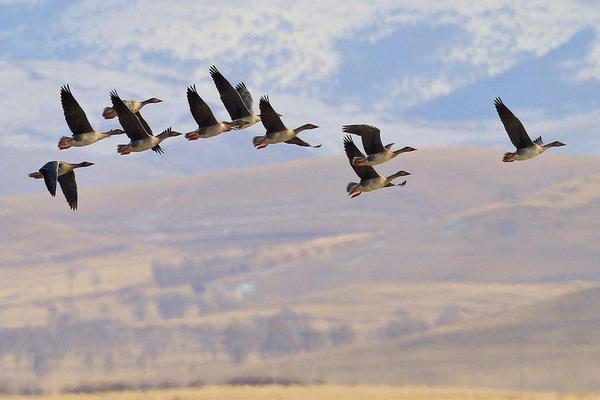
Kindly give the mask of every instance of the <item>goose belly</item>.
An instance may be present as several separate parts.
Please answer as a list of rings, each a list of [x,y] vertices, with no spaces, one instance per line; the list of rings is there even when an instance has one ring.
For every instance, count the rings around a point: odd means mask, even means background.
[[[99,132],[93,131],[85,133],[82,134],[74,135],[71,144],[74,147],[81,147],[89,145],[94,143],[100,140],[105,138],[107,136]]]
[[[535,145],[529,147],[517,150],[517,151],[514,157],[515,160],[520,161],[527,160],[532,158],[542,153],[545,149],[541,146],[534,144]]]
[[[207,138],[216,136],[226,131],[227,128],[226,128],[224,124],[220,123],[218,124],[200,128],[197,130],[199,137],[203,138]]]
[[[140,152],[145,151],[151,149],[160,143],[160,141],[155,137],[151,137],[149,138],[130,142],[129,146],[132,152]]]
[[[368,192],[379,189],[385,186],[386,182],[386,181],[385,177],[379,177],[370,179],[362,181],[361,182],[361,190],[364,192]]]
[[[237,119],[231,122],[239,124],[239,127],[236,129],[244,129],[249,127],[255,124],[260,121],[260,117],[256,115],[249,115],[249,116]]]
[[[296,135],[294,131],[290,130],[287,130],[283,131],[273,132],[266,135],[266,142],[269,144],[281,143],[291,139]]]
[[[394,154],[390,151],[385,151],[379,153],[373,154],[368,156],[367,160],[368,164],[372,166],[381,164],[386,162],[392,159]]]

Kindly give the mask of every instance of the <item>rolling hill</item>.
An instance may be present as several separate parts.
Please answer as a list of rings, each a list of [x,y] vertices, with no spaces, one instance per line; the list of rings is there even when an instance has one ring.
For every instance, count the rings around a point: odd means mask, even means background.
[[[406,187],[386,189],[350,200],[345,197],[345,183],[356,178],[343,157],[319,158],[137,183],[95,187],[93,177],[79,174],[80,206],[76,213],[69,211],[60,194],[52,200],[40,185],[38,194],[0,197],[0,261],[0,366],[14,382],[34,382],[51,391],[81,381],[117,380],[142,381],[159,377],[184,383],[199,378],[216,384],[243,373],[297,374],[308,359],[311,363],[303,375],[308,381],[472,385],[538,389],[596,388],[582,371],[586,359],[580,355],[595,344],[595,336],[581,343],[576,329],[589,330],[595,319],[566,318],[588,303],[594,309],[599,258],[600,164],[597,158],[549,154],[527,163],[501,164],[498,151],[428,147],[384,165],[381,172],[411,171]],[[538,316],[555,315],[550,329],[563,332],[557,337],[544,333],[549,323]],[[568,311],[562,306],[572,295],[585,298]],[[264,344],[285,334],[289,336],[277,349]],[[556,372],[564,366],[577,373],[567,375]]]

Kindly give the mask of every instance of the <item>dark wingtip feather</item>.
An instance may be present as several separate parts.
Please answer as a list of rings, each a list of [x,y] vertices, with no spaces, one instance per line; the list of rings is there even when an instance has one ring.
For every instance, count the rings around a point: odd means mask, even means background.
[[[210,74],[212,75],[219,74],[219,72],[216,66],[214,65],[212,65],[209,69]]]

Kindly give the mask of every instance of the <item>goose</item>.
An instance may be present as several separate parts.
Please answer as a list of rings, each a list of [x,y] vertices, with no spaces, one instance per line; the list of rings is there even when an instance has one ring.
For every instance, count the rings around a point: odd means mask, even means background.
[[[72,210],[76,210],[78,202],[77,185],[76,183],[74,169],[84,167],[88,167],[95,164],[86,161],[74,164],[63,161],[50,161],[45,164],[37,171],[30,173],[29,177],[36,179],[44,179],[45,184],[51,196],[55,196],[56,192],[56,184],[58,182],[69,206]]]
[[[498,114],[512,143],[516,148],[516,152],[506,152],[503,157],[503,162],[523,161],[534,157],[542,153],[552,147],[559,147],[567,145],[558,141],[544,144],[541,136],[532,141],[526,131],[522,123],[506,106],[499,97],[494,99],[494,104]]]
[[[194,119],[198,125],[198,129],[194,131],[185,134],[186,139],[191,140],[195,140],[199,138],[209,138],[234,129],[238,125],[226,121],[218,122],[207,103],[201,98],[197,92],[195,85],[187,87],[187,97],[190,111]]]
[[[133,99],[127,100],[122,100],[125,105],[134,113],[136,113],[141,110],[141,108],[148,104],[157,103],[163,102],[162,100],[154,97],[141,101]],[[112,106],[104,108],[102,116],[106,119],[112,119],[117,116],[117,113]]]
[[[280,116],[273,108],[270,103],[268,96],[262,96],[259,103],[262,124],[266,129],[266,134],[263,136],[257,136],[253,138],[253,143],[256,149],[261,149],[270,144],[282,143],[283,142],[300,146],[318,148],[322,145],[310,145],[296,136],[300,133],[305,130],[318,128],[318,126],[313,124],[306,124],[292,130],[286,127],[281,120]]]
[[[415,148],[408,146],[398,150],[392,150],[393,143],[383,146],[380,135],[380,130],[376,127],[364,124],[357,124],[355,125],[347,125],[343,126],[343,132],[353,134],[361,137],[364,149],[367,155],[366,157],[358,158],[352,161],[354,166],[375,166],[386,162],[392,159],[402,153],[416,151]]]
[[[352,162],[358,157],[365,157],[354,143],[352,139],[348,134],[344,138],[344,148],[350,164],[360,179],[360,183],[352,182],[348,182],[346,189],[348,195],[352,198],[358,197],[363,192],[368,192],[385,187],[398,186],[405,186],[406,180],[399,184],[392,183],[393,179],[403,176],[407,176],[411,173],[404,171],[400,171],[387,177],[379,175],[373,167],[368,165],[362,166],[358,166]]]
[[[221,99],[232,120],[232,124],[236,124],[236,129],[243,129],[252,126],[261,120],[261,117],[253,113],[253,102],[251,94],[244,83],[240,83],[234,88],[226,78],[217,69],[213,64],[209,70],[211,76],[220,95]]]
[[[181,135],[181,133],[174,131],[169,128],[158,135],[154,136],[149,126],[139,112],[133,113],[118,96],[117,92],[113,90],[110,94],[113,108],[117,113],[119,121],[130,139],[130,143],[126,145],[117,145],[117,152],[122,155],[127,155],[133,152],[141,152],[150,149],[157,153],[161,154],[165,153],[159,144],[167,138]]]
[[[92,144],[107,137],[125,133],[120,129],[114,129],[104,132],[97,131],[92,128],[85,113],[71,92],[69,85],[61,86],[60,94],[62,107],[66,121],[73,135],[72,137],[62,136],[58,143],[58,149],[63,150],[72,147],[80,147]]]

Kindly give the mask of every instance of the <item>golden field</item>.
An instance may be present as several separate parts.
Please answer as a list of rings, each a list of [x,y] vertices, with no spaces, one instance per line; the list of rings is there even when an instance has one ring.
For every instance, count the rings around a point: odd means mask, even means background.
[[[281,386],[274,385],[261,387],[241,386],[211,386],[195,389],[183,389],[148,391],[139,391],[89,394],[53,395],[29,397],[18,397],[14,399],[59,400],[76,400],[91,399],[114,400],[287,400],[303,400],[308,399],[331,400],[488,400],[551,400],[600,399],[600,395],[566,395],[551,393],[519,392],[482,389],[448,388],[373,386],[352,386],[330,385],[304,386]]]
[[[354,176],[341,156],[117,186],[95,187],[84,175],[79,179],[81,204],[77,214],[70,211],[59,196],[53,200],[46,194],[0,197],[0,243],[0,376],[0,393],[62,393],[81,385],[125,384],[127,388],[149,388],[152,383],[183,387],[195,384],[226,385],[246,377],[279,382],[284,378],[300,384],[381,385],[440,387],[476,387],[569,393],[600,391],[600,313],[599,267],[600,245],[600,167],[599,158],[551,155],[523,165],[502,166],[495,150],[432,148],[419,150],[421,157],[405,157],[400,164],[413,173],[405,188],[384,190],[349,201],[343,187]]]

